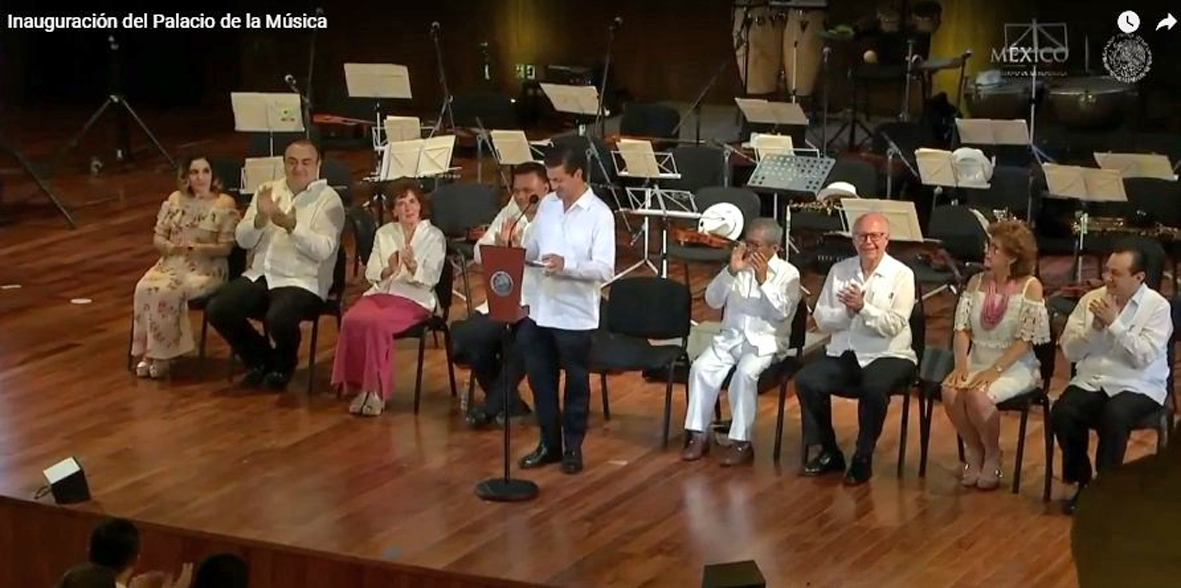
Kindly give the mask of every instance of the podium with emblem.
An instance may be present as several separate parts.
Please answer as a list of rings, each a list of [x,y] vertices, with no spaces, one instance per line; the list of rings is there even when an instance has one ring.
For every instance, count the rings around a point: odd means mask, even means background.
[[[483,245],[480,250],[482,269],[490,319],[503,324],[502,369],[507,372],[508,350],[512,344],[512,326],[527,315],[521,304],[521,288],[525,263],[525,250],[518,247]],[[538,495],[538,486],[531,481],[511,478],[509,458],[511,419],[503,418],[503,475],[481,481],[476,488],[476,493],[481,499],[500,502],[530,501]],[[506,378],[501,378],[506,389],[503,394],[503,414],[509,414],[509,394],[507,388],[510,384]]]

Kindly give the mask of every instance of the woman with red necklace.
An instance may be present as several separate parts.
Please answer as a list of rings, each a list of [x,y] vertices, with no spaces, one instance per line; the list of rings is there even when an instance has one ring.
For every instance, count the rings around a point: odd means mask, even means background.
[[[963,486],[991,490],[999,485],[1001,454],[999,443],[1000,418],[995,405],[1031,390],[1039,384],[1039,365],[1032,346],[1050,341],[1049,322],[1041,283],[1032,275],[1037,262],[1036,241],[1028,226],[1019,220],[995,222],[989,229],[990,240],[984,258],[986,271],[973,277],[960,298],[955,314],[953,339],[955,367],[942,384],[943,407],[964,443],[965,465],[960,479]]]

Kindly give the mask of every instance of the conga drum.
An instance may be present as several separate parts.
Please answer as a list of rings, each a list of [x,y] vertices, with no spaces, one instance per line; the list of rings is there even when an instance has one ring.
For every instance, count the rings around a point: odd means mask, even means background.
[[[795,96],[812,96],[822,58],[823,42],[819,34],[824,28],[824,11],[812,9],[805,10],[793,9],[788,11],[786,25],[783,32],[782,56],[787,92],[793,92],[793,79]]]
[[[740,78],[743,82],[746,94],[770,94],[776,91],[779,74],[781,70],[784,29],[784,19],[777,17],[777,11],[773,11],[766,1],[740,0],[734,4],[733,39],[739,40],[745,37],[748,41],[735,51]]]

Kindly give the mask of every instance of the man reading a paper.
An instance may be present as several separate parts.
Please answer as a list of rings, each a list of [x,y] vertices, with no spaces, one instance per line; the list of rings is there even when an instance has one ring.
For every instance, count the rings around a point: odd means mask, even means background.
[[[327,296],[331,285],[344,218],[344,209],[339,194],[319,177],[321,161],[317,148],[309,141],[300,139],[287,146],[284,157],[285,178],[261,185],[236,230],[237,244],[251,253],[251,260],[245,274],[221,287],[207,307],[209,321],[246,365],[249,371],[242,381],[244,385],[252,387],[264,384],[273,389],[285,389],[295,369],[300,341],[300,321],[315,311]],[[248,322],[250,317],[263,317],[270,340]]]
[[[515,342],[504,348],[503,325],[487,317],[488,305],[484,302],[470,318],[454,322],[451,327],[454,358],[471,365],[473,374],[485,393],[485,402],[469,407],[466,419],[469,425],[476,427],[488,425],[496,418],[503,418],[504,395],[507,387],[509,409],[508,416],[513,417],[529,414],[529,408],[521,399],[517,388],[525,376],[524,359]],[[513,195],[475,245],[474,260],[481,264],[481,246],[490,245],[521,247],[532,225],[540,199],[549,192],[550,187],[545,167],[534,161],[513,167]],[[521,288],[521,304],[527,308],[541,278],[539,268],[527,265],[524,269]],[[512,326],[514,333],[523,321]]]
[[[585,182],[587,165],[585,153],[566,145],[556,146],[544,161],[553,192],[540,201],[533,225],[525,239],[526,262],[540,263],[544,270],[536,290],[529,301],[529,318],[525,319],[518,332],[531,388],[534,394],[541,439],[536,449],[520,461],[521,468],[534,468],[561,461],[563,473],[574,474],[583,470],[581,447],[586,431],[590,397],[588,362],[593,331],[599,326],[600,288],[614,276],[615,230],[612,212],[594,193]],[[564,412],[558,406],[559,370],[565,371]]]

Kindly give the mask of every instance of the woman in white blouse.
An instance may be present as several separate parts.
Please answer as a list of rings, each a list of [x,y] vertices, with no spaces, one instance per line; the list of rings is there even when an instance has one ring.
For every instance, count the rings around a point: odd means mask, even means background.
[[[959,301],[954,320],[954,342],[955,367],[942,384],[943,407],[964,443],[965,464],[961,477],[963,486],[993,489],[999,485],[1001,453],[999,446],[1000,417],[995,405],[1029,391],[1040,383],[1039,365],[1032,346],[1049,342],[1049,322],[1040,282],[1032,276],[1037,260],[1036,242],[1030,230],[1022,221],[995,222],[989,229],[990,238],[984,261],[987,270],[973,277]]]
[[[445,262],[445,236],[427,220],[429,209],[425,196],[418,184],[404,184],[394,189],[393,220],[380,228],[375,235],[374,246],[367,263],[366,277],[373,285],[345,314],[335,356],[332,384],[344,387],[344,392],[356,395],[348,410],[355,415],[376,416],[382,413],[392,386],[392,367],[390,359],[393,337],[435,313],[438,302],[434,292]]]

